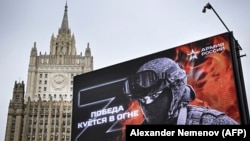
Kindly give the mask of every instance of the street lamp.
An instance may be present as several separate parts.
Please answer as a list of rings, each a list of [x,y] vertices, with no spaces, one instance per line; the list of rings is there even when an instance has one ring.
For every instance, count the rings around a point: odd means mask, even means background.
[[[210,9],[209,10],[211,9],[216,15],[221,22],[224,26],[228,32],[230,32],[229,28],[228,28],[221,18],[215,10],[210,3],[208,3],[203,7],[202,12],[205,13],[206,13],[206,9]],[[233,37],[236,42],[236,44],[239,50],[243,50],[242,49],[238,42],[234,37],[233,35]],[[239,57],[247,56],[245,55],[246,54],[242,55]]]
[[[206,9],[212,9],[213,11],[222,23],[229,33],[231,31],[229,29],[223,21],[215,10],[210,3],[207,3],[204,7],[202,11],[204,13],[206,13]]]

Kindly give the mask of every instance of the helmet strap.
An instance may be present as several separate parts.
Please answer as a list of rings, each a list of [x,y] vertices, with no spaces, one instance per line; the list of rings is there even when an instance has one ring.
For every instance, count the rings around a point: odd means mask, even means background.
[[[182,103],[180,108],[178,117],[177,121],[177,125],[185,125],[187,117],[187,103],[185,102],[186,103]]]

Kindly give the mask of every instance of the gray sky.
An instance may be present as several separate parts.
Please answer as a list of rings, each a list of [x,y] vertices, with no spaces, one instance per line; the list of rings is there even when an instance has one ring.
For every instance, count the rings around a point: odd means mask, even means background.
[[[73,34],[75,35],[78,54],[85,51],[88,41],[90,44],[91,51],[94,58],[94,69],[98,69],[160,51],[195,41],[225,32],[227,31],[212,10],[208,10],[205,14],[201,12],[204,5],[210,2],[211,4],[238,40],[242,48],[241,54],[246,54],[247,56],[242,58],[242,64],[248,100],[250,102],[250,74],[246,72],[250,69],[249,57],[250,53],[250,25],[250,1],[248,0],[184,0],[68,0],[68,7],[69,25]],[[44,0],[40,1],[28,0],[0,0],[0,63],[1,67],[0,72],[0,89],[1,93],[0,104],[0,126],[2,130],[0,132],[0,140],[4,140],[8,108],[9,102],[12,97],[13,89],[15,81],[22,81],[26,84],[27,80],[29,57],[32,46],[36,41],[38,51],[44,53],[49,53],[50,38],[52,34],[57,35],[63,17],[65,2],[67,0]]]

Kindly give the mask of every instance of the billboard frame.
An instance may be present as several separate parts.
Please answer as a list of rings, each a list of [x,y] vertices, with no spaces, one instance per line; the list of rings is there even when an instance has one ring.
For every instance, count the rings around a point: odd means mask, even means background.
[[[241,114],[241,120],[244,122],[242,123],[246,125],[250,124],[250,118],[248,104],[246,92],[244,78],[242,67],[240,52],[241,48],[238,42],[235,38],[233,34],[233,32],[229,32],[230,38],[230,43],[233,66],[234,66],[234,71],[235,79],[237,90],[238,97],[240,106]]]

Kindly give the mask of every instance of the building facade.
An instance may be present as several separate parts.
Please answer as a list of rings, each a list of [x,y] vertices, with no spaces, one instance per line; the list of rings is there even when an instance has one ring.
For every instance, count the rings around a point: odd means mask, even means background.
[[[31,50],[30,55],[26,88],[26,92],[24,82],[15,82],[13,92],[13,96],[9,104],[5,138],[5,141],[71,141],[71,124],[72,106],[73,80],[74,76],[94,70],[93,69],[93,58],[88,42],[84,54],[78,54],[75,45],[75,38],[69,27],[68,20],[68,7],[66,2],[62,23],[57,36],[52,35],[50,42],[50,51],[47,55],[46,51],[44,54],[40,53],[38,54],[37,48],[35,43]]]

